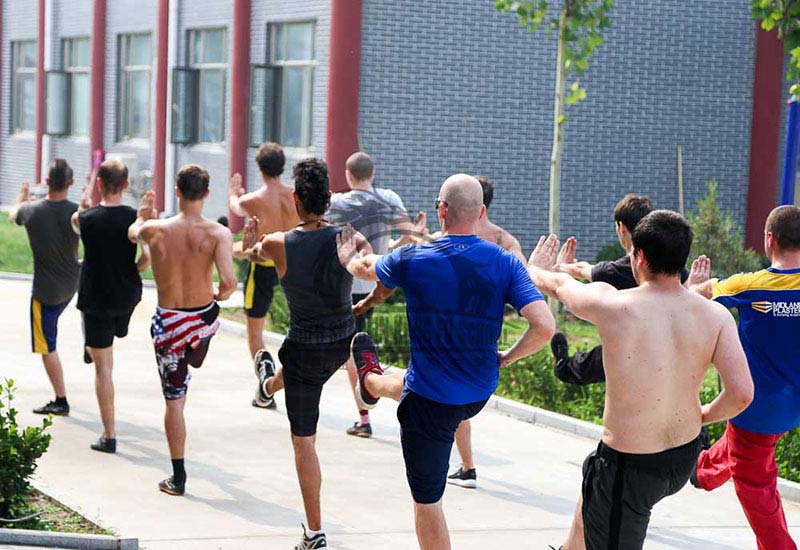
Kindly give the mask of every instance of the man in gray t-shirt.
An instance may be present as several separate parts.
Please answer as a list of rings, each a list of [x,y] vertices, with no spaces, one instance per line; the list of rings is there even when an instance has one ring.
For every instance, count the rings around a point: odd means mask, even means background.
[[[69,187],[73,184],[73,170],[64,159],[56,159],[50,164],[47,181],[48,191],[44,199],[31,201],[27,181],[23,184],[15,206],[9,215],[9,221],[25,226],[33,255],[34,265],[33,289],[30,305],[30,319],[32,351],[41,355],[47,373],[55,393],[56,399],[33,411],[38,414],[69,415],[61,363],[56,348],[58,319],[77,290],[80,270],[80,265],[77,258],[79,237],[72,231],[70,219],[79,206],[67,199]]]
[[[419,214],[416,221],[412,223],[400,197],[394,191],[383,188],[374,188],[372,184],[374,177],[374,163],[366,153],[358,152],[350,156],[346,163],[346,178],[351,191],[333,195],[329,209],[324,218],[338,225],[351,225],[367,239],[375,254],[386,254],[390,249],[417,240],[427,232],[424,213]],[[347,434],[369,438],[372,433],[368,411],[360,407],[357,397],[356,402],[361,419],[347,430]],[[375,282],[353,279],[352,296],[354,305],[364,298],[375,288]],[[356,332],[364,332],[366,321],[371,315],[371,310],[365,315],[356,316]],[[353,389],[357,378],[355,365],[351,356],[347,364],[348,373]],[[400,231],[400,238],[394,242],[391,237],[394,229]]]

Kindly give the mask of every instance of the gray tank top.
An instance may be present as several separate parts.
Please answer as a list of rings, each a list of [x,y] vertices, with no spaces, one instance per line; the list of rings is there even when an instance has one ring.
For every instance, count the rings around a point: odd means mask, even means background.
[[[352,336],[355,330],[355,320],[352,310],[351,292],[353,277],[339,262],[335,237],[342,229],[335,227],[324,227],[313,231],[301,231],[296,229],[286,233],[285,242],[287,270],[280,282],[286,298],[289,309],[290,325],[287,338],[296,342],[314,344],[332,343]]]

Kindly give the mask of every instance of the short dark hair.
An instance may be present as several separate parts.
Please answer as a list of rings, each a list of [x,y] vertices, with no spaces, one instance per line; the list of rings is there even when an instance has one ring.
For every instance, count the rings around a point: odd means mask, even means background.
[[[97,176],[101,181],[104,192],[111,194],[118,194],[123,188],[128,179],[128,168],[124,163],[118,160],[106,160],[100,166],[97,172]]]
[[[493,199],[494,185],[492,181],[488,177],[481,175],[477,175],[473,177],[475,177],[481,185],[483,192],[483,202],[484,206],[488,209]]]
[[[260,145],[256,154],[255,160],[262,174],[268,177],[275,177],[279,176],[283,173],[285,165],[285,156],[283,150],[279,144],[274,142],[265,142]]]
[[[800,209],[796,206],[784,205],[776,208],[770,213],[766,222],[766,231],[773,234],[778,245],[781,249],[788,250],[800,250]]]
[[[363,152],[356,152],[349,157],[346,162],[346,168],[356,180],[363,181],[371,178],[374,174],[374,163],[369,155]]]
[[[293,172],[293,177],[295,181],[295,191],[305,211],[311,214],[321,215],[325,213],[330,203],[330,197],[328,171],[325,161],[317,158],[307,158],[294,165]]]
[[[647,260],[650,272],[654,274],[675,275],[681,274],[685,267],[689,256],[693,238],[693,232],[687,220],[678,213],[667,210],[655,210],[640,220],[632,234],[632,240],[634,252],[641,251]]]
[[[68,188],[73,179],[73,170],[67,161],[61,158],[56,158],[50,163],[48,171],[49,188],[53,191],[62,191]]]
[[[184,199],[191,201],[199,200],[204,198],[209,188],[210,178],[209,172],[197,164],[189,164],[181,168],[176,177],[176,183]]]
[[[653,203],[648,197],[634,194],[628,194],[619,201],[616,206],[614,212],[614,216],[615,222],[621,223],[632,233],[641,219],[642,219],[654,210]]]

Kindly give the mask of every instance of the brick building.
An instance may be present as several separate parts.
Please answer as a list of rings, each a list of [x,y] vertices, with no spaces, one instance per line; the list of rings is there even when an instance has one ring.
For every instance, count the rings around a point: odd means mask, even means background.
[[[397,189],[410,209],[429,210],[442,180],[455,171],[487,174],[498,183],[491,217],[517,235],[527,249],[546,228],[556,39],[519,28],[513,15],[495,13],[492,0],[442,0],[427,3],[401,0],[0,0],[0,203],[11,203],[22,180],[36,181],[50,158],[61,155],[74,165],[78,181],[89,172],[95,150],[119,156],[130,164],[134,186],[154,186],[166,211],[175,209],[170,185],[178,166],[194,161],[208,168],[213,178],[209,215],[225,214],[227,179],[232,172],[246,172],[250,189],[259,184],[252,146],[270,138],[283,143],[292,162],[309,155],[328,158],[334,189],[343,188],[343,159],[360,146],[377,162],[377,184]],[[608,35],[584,80],[590,97],[569,111],[562,181],[562,229],[580,238],[582,255],[591,259],[600,246],[615,239],[609,211],[624,192],[648,193],[662,207],[677,208],[677,147],[682,146],[687,209],[703,194],[708,179],[719,180],[722,203],[748,231],[748,242],[757,245],[765,213],[775,204],[784,102],[783,57],[780,44],[751,20],[748,0],[723,0],[694,8],[708,13],[690,15],[678,0],[618,0]]]

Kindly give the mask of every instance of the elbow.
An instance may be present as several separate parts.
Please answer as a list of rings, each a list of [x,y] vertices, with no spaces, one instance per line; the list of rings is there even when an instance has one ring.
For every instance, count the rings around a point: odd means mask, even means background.
[[[554,317],[548,311],[548,315],[545,317],[537,328],[537,331],[542,339],[548,342],[552,339],[556,331],[556,323]]]
[[[748,407],[752,402],[754,398],[754,386],[751,378],[748,375],[747,381],[737,385],[733,391],[736,402],[740,409],[741,412]]]

